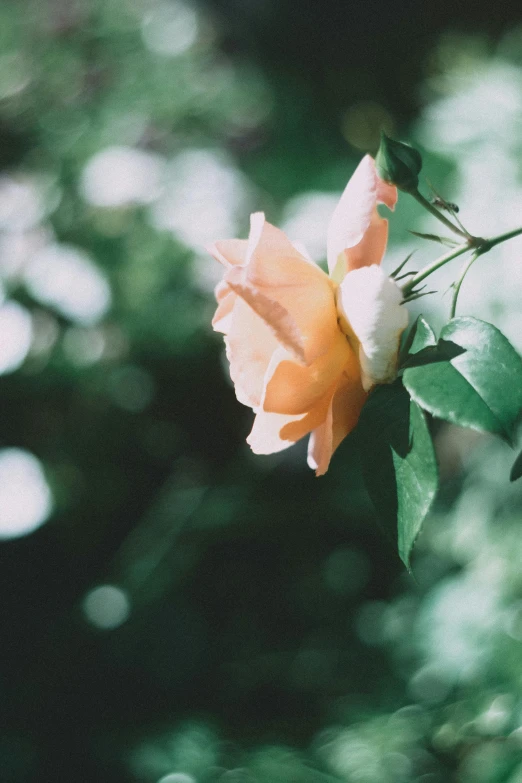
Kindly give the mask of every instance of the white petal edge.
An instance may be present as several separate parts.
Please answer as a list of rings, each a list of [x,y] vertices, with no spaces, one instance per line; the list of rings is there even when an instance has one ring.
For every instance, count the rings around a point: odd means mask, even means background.
[[[340,287],[338,298],[338,310],[340,318],[346,329],[354,335],[359,343],[359,358],[361,366],[363,387],[367,391],[376,384],[392,382],[396,376],[398,352],[400,337],[408,322],[408,312],[406,307],[402,304],[402,292],[398,285],[384,273],[380,266],[373,265],[348,272]]]

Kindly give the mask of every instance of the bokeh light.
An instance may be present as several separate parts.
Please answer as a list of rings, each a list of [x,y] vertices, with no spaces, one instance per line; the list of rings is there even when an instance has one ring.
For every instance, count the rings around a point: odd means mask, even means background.
[[[131,604],[128,596],[125,591],[114,585],[101,585],[88,592],[83,601],[83,610],[88,621],[95,627],[102,630],[111,630],[116,628],[123,624],[129,617],[131,609]]]
[[[363,152],[373,152],[379,147],[381,130],[383,130],[389,135],[394,135],[394,119],[388,110],[382,105],[374,101],[359,101],[350,107],[346,113],[343,122],[343,134],[349,143]]]
[[[159,156],[133,148],[120,146],[106,148],[95,155],[89,162],[83,172],[81,182],[81,192],[85,199],[94,206],[105,207],[121,207],[133,204],[147,204],[157,197],[160,187],[163,162]]]
[[[0,230],[6,230],[13,233],[26,231],[34,227],[51,211],[56,207],[59,199],[59,193],[53,181],[47,177],[32,177],[25,175],[16,178],[4,175],[0,177]]]
[[[140,367],[136,366],[125,365],[120,367],[112,372],[109,378],[109,391],[112,398],[117,405],[126,411],[137,413],[145,409],[152,401],[154,394],[154,382],[150,374]]]
[[[47,520],[51,513],[53,505],[52,494],[39,460],[32,454],[24,450],[16,448],[6,448],[0,450],[0,539],[13,539],[30,534],[38,528]]]
[[[179,55],[187,51],[195,43],[198,32],[198,22],[196,10],[188,4],[179,0],[167,3],[156,3],[144,17],[142,24],[142,33],[145,44],[152,51],[167,57]]]
[[[158,202],[151,208],[151,219],[154,227],[171,231],[192,249],[199,251],[217,238],[233,237],[239,229],[240,217],[247,214],[250,197],[249,187],[245,178],[225,155],[209,150],[200,149],[182,152],[168,165],[165,189]]]
[[[32,318],[28,310],[16,302],[9,301],[0,305],[0,375],[17,370],[23,363],[31,347],[33,333]]]
[[[324,260],[326,256],[326,237],[328,225],[341,194],[337,193],[312,192],[299,195],[287,202],[282,219],[282,228],[291,240],[302,245],[311,258],[317,262]]]
[[[34,254],[24,273],[24,281],[28,290],[35,299],[56,309],[64,316],[80,323],[88,324],[98,322],[107,312],[111,303],[111,291],[106,278],[85,252],[73,246],[54,244],[46,247]]]
[[[197,781],[190,775],[183,773],[169,773],[161,778],[157,783],[197,783]]]

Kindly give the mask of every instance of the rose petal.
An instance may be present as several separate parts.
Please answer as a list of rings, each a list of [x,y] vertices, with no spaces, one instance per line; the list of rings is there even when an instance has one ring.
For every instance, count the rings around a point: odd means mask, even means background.
[[[260,411],[255,418],[252,430],[246,440],[255,454],[261,454],[265,455],[279,452],[293,445],[298,438],[294,439],[283,439],[280,434],[282,429],[289,424],[298,421],[304,416],[292,416],[283,414],[271,413]]]
[[[290,359],[283,348],[274,354],[271,367],[272,373],[267,381],[263,402],[263,411],[290,414],[298,414],[308,412],[338,380],[346,363],[355,355],[343,332],[339,330],[329,351],[310,365],[306,366],[300,365]]]
[[[375,162],[372,158],[372,162],[373,162],[377,180],[377,203],[386,205],[389,209],[393,211],[398,199],[398,194],[397,187],[384,181],[379,177],[375,168]]]
[[[355,358],[355,362],[347,364],[332,400],[332,447],[333,453],[347,435],[351,432],[358,422],[361,411],[367,399],[368,395],[362,387],[360,369]]]
[[[227,283],[222,280],[216,286],[214,290],[215,297],[217,302],[219,303],[230,293],[230,289]]]
[[[247,277],[247,273],[245,267],[235,267],[230,270],[226,277],[226,282],[232,291],[246,303],[265,324],[279,344],[285,347],[298,361],[305,362],[304,340],[296,322],[290,314],[275,298],[271,298],[250,283]]]
[[[328,468],[333,452],[332,420],[333,416],[330,404],[325,421],[311,432],[308,444],[307,464],[311,469],[315,470],[317,477],[325,474]]]
[[[361,364],[364,388],[368,390],[374,384],[390,382],[395,378],[397,370],[397,359],[400,337],[408,322],[408,310],[402,306],[402,292],[398,285],[384,273],[380,267],[374,266],[350,271],[339,288],[338,307],[341,325],[347,334],[353,333],[360,344],[359,349],[359,360]]]
[[[321,399],[317,403],[311,410],[304,414],[294,415],[268,412],[261,410],[257,412],[252,430],[247,440],[255,454],[266,454],[275,453],[289,447],[316,428],[322,423],[327,415],[334,387]]]
[[[310,410],[304,417],[298,420],[289,422],[281,429],[280,434],[281,438],[296,441],[308,434],[313,430],[320,426],[327,416],[332,396],[335,390],[335,384],[326,393]]]
[[[397,189],[381,181],[376,172],[373,159],[367,155],[361,161],[348,183],[334,212],[327,233],[327,255],[330,274],[336,281],[340,282],[348,270],[381,262],[386,245],[387,235],[387,220],[379,216],[376,207],[378,203],[384,203],[392,210],[397,200]],[[360,249],[357,248],[364,241],[364,246]]]
[[[379,265],[384,257],[388,238],[388,221],[380,216],[375,208],[366,231],[361,240],[358,244],[351,248],[344,250],[341,256],[344,274],[352,270],[372,265]]]
[[[271,330],[246,302],[236,296],[225,340],[228,358],[230,365],[230,375],[234,385],[237,399],[244,404],[254,408],[260,407],[264,388],[264,380],[272,355],[280,347]]]
[[[223,280],[216,286],[215,295],[218,302],[218,306],[212,321],[212,325],[215,331],[227,334],[231,325],[231,318],[234,305],[237,296]]]
[[[311,433],[308,448],[308,465],[315,470],[318,477],[327,471],[332,455],[343,440],[356,425],[367,396],[362,387],[359,367],[355,356],[346,365],[333,396],[324,422]]]
[[[327,352],[338,330],[335,302],[335,286],[326,274],[317,266],[304,258],[296,249],[283,232],[266,222],[261,212],[252,216],[252,225],[245,271],[238,268],[227,273],[227,283],[240,295],[273,327],[281,343],[308,364]],[[288,319],[283,318],[282,309],[289,315]],[[268,306],[269,301],[277,306]],[[285,333],[290,326],[290,334]]]
[[[206,248],[207,250],[215,259],[226,267],[243,264],[247,256],[248,244],[247,240],[233,239],[217,241]]]
[[[293,241],[292,244],[295,249],[300,255],[303,258],[307,261],[313,266],[315,267],[316,265],[315,261],[311,257],[303,243],[299,241]]]

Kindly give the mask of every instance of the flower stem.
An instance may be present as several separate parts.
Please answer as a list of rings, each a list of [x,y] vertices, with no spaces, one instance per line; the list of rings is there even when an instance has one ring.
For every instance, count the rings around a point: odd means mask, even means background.
[[[432,263],[428,265],[414,275],[402,288],[403,295],[405,297],[412,293],[417,284],[421,282],[435,271],[450,261],[466,252],[470,249],[470,244],[467,242],[458,246],[442,256]]]
[[[469,260],[467,260],[462,269],[461,275],[458,279],[453,285],[453,293],[452,302],[450,310],[450,320],[454,318],[456,314],[457,301],[462,284],[469,270],[473,264],[479,256],[479,255],[476,251]]]
[[[447,263],[470,250],[474,251],[473,261],[477,257],[487,252],[497,245],[522,234],[522,227],[504,233],[490,239],[468,237],[467,241],[463,243],[437,259],[418,272],[402,287],[403,295],[405,298],[411,294],[419,283]],[[461,280],[457,285],[460,289]]]
[[[458,227],[441,213],[438,209],[425,198],[418,190],[416,190],[410,193],[418,202],[448,228],[453,232],[466,239],[469,240],[470,236]]]
[[[503,242],[516,237],[522,234],[522,227],[505,233],[493,238],[489,240],[483,240],[482,245],[479,245],[480,254],[489,251],[490,249]]]

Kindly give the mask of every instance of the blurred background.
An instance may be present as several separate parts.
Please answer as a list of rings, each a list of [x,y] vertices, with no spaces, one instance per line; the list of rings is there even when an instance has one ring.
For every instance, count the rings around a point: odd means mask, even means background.
[[[254,457],[244,442],[253,416],[234,399],[220,336],[211,332],[212,291],[220,273],[202,246],[216,239],[247,235],[249,213],[258,208],[322,262],[326,226],[339,194],[363,153],[375,151],[381,128],[422,148],[426,174],[443,196],[459,203],[461,219],[475,234],[499,233],[522,224],[522,11],[519,3],[449,3],[258,0],[4,0],[0,7],[0,783],[91,781],[105,783],[522,783],[522,483],[508,484],[513,452],[489,437],[434,424],[443,488],[418,544],[411,578],[380,531],[364,490],[350,438],[339,450],[327,475],[318,480],[305,465],[305,443],[272,457]],[[495,322],[522,351],[522,239],[500,246],[474,266],[461,293],[460,312]],[[389,271],[413,249],[424,264],[439,252],[406,233],[435,227],[403,196],[391,223]],[[436,326],[447,320],[450,301],[444,293],[458,271],[452,266],[434,279],[441,294],[418,303]]]

